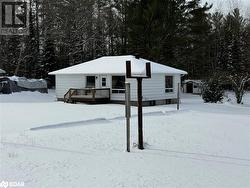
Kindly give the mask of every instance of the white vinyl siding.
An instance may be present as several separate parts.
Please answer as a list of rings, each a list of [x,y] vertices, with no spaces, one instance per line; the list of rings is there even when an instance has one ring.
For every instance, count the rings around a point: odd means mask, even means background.
[[[143,100],[146,101],[151,100],[155,100],[168,99],[177,98],[177,86],[179,81],[180,83],[180,75],[173,75],[157,74],[153,74],[151,79],[147,79],[143,80]],[[165,91],[165,76],[173,76],[173,92],[167,93]]]
[[[196,94],[201,94],[201,85],[199,84],[194,83],[193,86],[193,93]]]
[[[56,94],[57,98],[63,98],[65,93],[71,88],[84,88],[86,83],[85,76],[83,75],[56,75]]]
[[[180,84],[180,75],[175,75],[157,74],[152,74],[152,78],[150,79],[143,79],[142,84],[143,90],[142,88],[143,101],[157,100],[170,99],[177,98],[177,86],[179,82]],[[135,79],[127,79],[125,80],[131,84],[131,101],[136,101],[137,99],[137,80]],[[169,93],[165,93],[165,76],[173,76],[173,92]],[[125,98],[125,94],[113,94],[112,92],[111,96],[111,100],[124,100]]]
[[[144,101],[157,100],[170,99],[177,98],[177,85],[180,81],[180,75],[176,75],[156,74],[152,74],[152,78],[150,79],[143,79],[142,83],[143,91],[142,89],[143,99]],[[57,98],[63,98],[64,94],[71,88],[85,88],[86,82],[86,76],[88,75],[56,75],[56,92]],[[137,100],[137,80],[135,79],[127,79],[126,81],[130,82],[131,84],[131,98],[132,102]],[[173,76],[173,86],[174,91],[170,93],[165,93],[165,76]],[[125,94],[123,93],[117,94],[119,93],[111,93],[111,100],[117,101],[121,101],[125,100]],[[107,88],[111,88],[112,86],[112,75],[108,74],[110,75],[106,75],[107,77]],[[101,75],[95,75],[96,77],[96,88],[100,88],[101,86]]]

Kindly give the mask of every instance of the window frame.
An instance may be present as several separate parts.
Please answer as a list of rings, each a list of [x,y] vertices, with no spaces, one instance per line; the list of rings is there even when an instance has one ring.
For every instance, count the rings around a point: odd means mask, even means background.
[[[106,76],[102,76],[101,79],[101,87],[107,87],[107,77]],[[104,85],[104,83],[105,83],[105,84]]]
[[[173,93],[174,91],[174,76],[172,75],[165,75],[165,93]],[[171,81],[170,86],[168,86],[168,84],[167,79],[170,78],[171,78]],[[172,84],[172,87],[169,87],[171,86]]]
[[[112,79],[111,90],[112,94],[124,94],[125,92],[125,85],[126,77],[123,75],[112,75],[111,81]],[[115,77],[123,77],[124,79],[123,87],[124,86],[123,88],[115,88],[113,82],[113,78]]]
[[[86,77],[86,86],[84,87],[89,88],[95,88],[96,86],[96,76],[93,76],[89,75],[87,76]],[[94,77],[94,87],[92,86],[88,86],[88,77]]]

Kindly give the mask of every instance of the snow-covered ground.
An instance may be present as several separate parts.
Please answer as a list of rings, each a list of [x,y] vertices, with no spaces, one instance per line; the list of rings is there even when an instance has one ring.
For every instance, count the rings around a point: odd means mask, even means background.
[[[124,106],[112,104],[100,105],[72,104],[66,104],[62,102],[56,102],[53,92],[45,94],[26,92],[9,95],[0,95],[0,123],[1,129],[0,152],[0,182],[24,182],[26,188],[58,188],[125,187],[182,187],[230,187],[234,188],[245,187],[250,187],[250,92],[245,96],[243,105],[234,104],[234,100],[220,104],[204,104],[199,96],[189,95],[182,95],[181,111],[176,111],[176,105],[167,105],[144,108],[144,130],[145,150],[139,150],[133,146],[130,153],[125,152],[125,131]],[[132,107],[132,144],[137,142],[136,107]],[[232,94],[227,94],[231,98]]]

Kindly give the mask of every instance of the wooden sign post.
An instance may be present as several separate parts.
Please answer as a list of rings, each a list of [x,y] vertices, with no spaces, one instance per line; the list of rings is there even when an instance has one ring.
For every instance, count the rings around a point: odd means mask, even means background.
[[[142,104],[142,79],[146,79],[151,78],[151,70],[150,63],[146,63],[146,76],[132,76],[131,71],[131,61],[126,61],[126,77],[129,78],[133,78],[137,79],[137,99],[138,117],[138,149],[144,150],[143,143],[143,121]]]
[[[127,149],[126,147],[127,152],[130,152],[130,123],[131,111],[130,96],[130,83],[126,82],[125,85],[126,90],[125,95],[125,109],[126,107],[125,111],[126,115],[125,113],[126,119],[126,137]]]
[[[177,94],[177,110],[179,110],[180,106],[180,83],[178,83]]]

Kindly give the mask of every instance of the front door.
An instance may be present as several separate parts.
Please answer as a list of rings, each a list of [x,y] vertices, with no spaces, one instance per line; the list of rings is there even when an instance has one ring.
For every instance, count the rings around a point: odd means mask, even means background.
[[[107,76],[105,75],[101,75],[100,78],[100,84],[101,88],[107,88]]]

